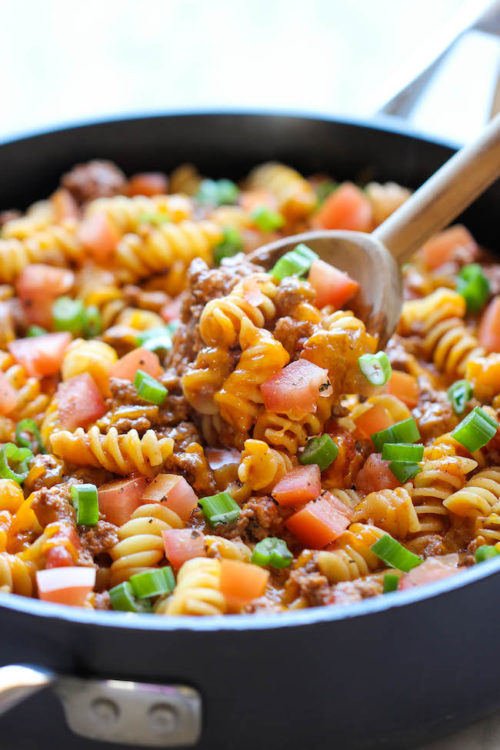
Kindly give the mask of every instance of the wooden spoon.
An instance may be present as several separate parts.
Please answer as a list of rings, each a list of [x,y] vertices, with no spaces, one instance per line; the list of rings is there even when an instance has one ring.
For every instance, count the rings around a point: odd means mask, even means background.
[[[360,283],[360,290],[350,307],[365,323],[369,331],[379,335],[379,348],[383,347],[394,331],[399,321],[402,305],[402,281],[399,267],[432,235],[442,229],[468,206],[500,176],[500,114],[491,122],[478,139],[462,148],[414,193],[408,200],[371,234],[342,230],[324,230],[308,232],[284,238],[259,248],[249,255],[249,259],[269,268],[285,253],[301,242],[307,244],[321,259],[346,272]]]

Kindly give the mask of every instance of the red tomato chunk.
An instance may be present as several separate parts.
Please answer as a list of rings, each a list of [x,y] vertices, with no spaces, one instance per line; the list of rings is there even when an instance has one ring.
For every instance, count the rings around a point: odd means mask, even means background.
[[[70,333],[62,332],[14,340],[8,344],[8,349],[17,362],[24,367],[28,375],[38,378],[58,373],[61,367],[64,354],[72,339]]]
[[[106,412],[106,406],[102,396],[93,378],[87,372],[72,378],[65,382],[59,384],[57,394],[60,425],[65,429],[73,430],[79,427],[85,427],[97,420]]]
[[[322,549],[337,538],[348,526],[352,517],[352,511],[335,498],[328,491],[320,499],[310,502],[306,506],[289,518],[286,524],[289,529],[305,546],[315,549]]]
[[[357,490],[362,492],[371,493],[369,492],[385,489],[394,489],[402,485],[389,468],[390,462],[382,460],[381,455],[374,453],[369,456],[364,465],[358,473],[354,483]]]
[[[279,504],[284,506],[297,505],[318,498],[321,493],[321,473],[318,465],[314,464],[294,469],[288,473],[277,483],[272,491],[272,494]]]
[[[161,502],[168,508],[176,513],[183,521],[187,522],[193,509],[197,507],[198,503],[198,498],[186,479],[180,476],[167,474],[158,474],[145,491],[144,496],[145,501]]]
[[[288,365],[261,386],[264,402],[267,409],[278,412],[285,412],[292,411],[300,413],[312,413],[316,411],[318,399],[331,393],[331,386],[328,375],[328,371],[304,359],[300,359]]]
[[[115,481],[102,485],[98,491],[98,495],[99,509],[106,517],[108,521],[118,526],[122,525],[129,520],[132,514],[142,503],[142,499],[148,485],[148,480],[144,477],[134,477],[129,479]]]
[[[359,289],[359,284],[347,274],[330,265],[321,260],[314,260],[311,266],[309,273],[308,280],[316,292],[316,306],[321,308],[327,305],[331,305],[338,309],[342,307],[345,303],[355,295]]]

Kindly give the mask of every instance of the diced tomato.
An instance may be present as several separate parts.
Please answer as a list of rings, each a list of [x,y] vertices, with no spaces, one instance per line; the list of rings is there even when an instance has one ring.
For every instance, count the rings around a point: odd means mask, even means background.
[[[88,595],[92,590],[95,584],[96,570],[92,567],[58,567],[37,571],[36,576],[39,596],[41,600],[74,606],[83,606]]]
[[[170,474],[158,474],[147,488],[143,496],[144,500],[163,503],[168,508],[176,513],[184,522],[188,521],[192,511],[198,504],[198,499],[194,491],[184,477]]]
[[[71,290],[74,283],[74,275],[71,270],[58,268],[44,264],[31,264],[24,268],[16,283],[17,294],[21,301],[26,319],[31,324],[50,327],[52,323],[52,307],[55,299]]]
[[[92,376],[86,373],[73,377],[59,384],[57,391],[57,396],[60,425],[65,429],[73,430],[79,427],[86,427],[101,417],[106,411],[106,406],[103,398]]]
[[[321,493],[321,475],[319,466],[315,464],[296,468],[286,474],[275,486],[271,493],[280,505],[287,506],[297,505],[318,498]]]
[[[205,454],[211,469],[216,470],[228,464],[239,464],[241,453],[235,449],[205,448]]]
[[[60,371],[65,350],[71,342],[72,338],[68,332],[61,332],[32,337],[17,339],[8,344],[8,349],[17,362],[23,366],[29,376],[42,377],[55,374]]]
[[[47,538],[43,547],[44,551],[45,557],[52,555],[56,556],[56,553],[51,552],[52,549],[64,549],[72,556],[73,564],[78,561],[82,546],[80,538],[73,523],[67,519],[60,521],[55,521],[46,525],[44,534]]]
[[[321,308],[327,305],[331,305],[338,309],[342,307],[345,303],[355,295],[359,289],[359,284],[347,274],[329,264],[318,259],[313,261],[309,273],[308,280],[316,292],[316,306]]]
[[[350,522],[352,515],[351,509],[345,506],[327,491],[320,499],[309,502],[306,506],[290,517],[286,523],[288,528],[305,546],[315,549],[320,549],[332,542],[346,529]]]
[[[221,559],[221,567],[220,588],[230,608],[241,608],[264,594],[269,577],[269,571],[259,566],[234,560],[226,559]]]
[[[16,408],[18,398],[17,393],[4,374],[0,372],[0,415],[6,416]]]
[[[187,560],[197,557],[206,557],[204,535],[192,529],[170,529],[162,532],[163,536],[166,557],[171,565],[177,569]]]
[[[463,225],[455,225],[435,235],[422,246],[421,251],[425,265],[432,270],[452,260],[456,251],[460,249],[465,249],[471,256],[471,262],[473,257],[477,252],[478,246],[471,234]]]
[[[369,493],[375,491],[385,489],[394,489],[402,485],[389,468],[390,461],[383,461],[380,454],[374,453],[369,456],[364,465],[358,473],[355,479],[354,484],[358,491]]]
[[[332,390],[327,370],[316,365],[304,359],[300,359],[286,366],[272,378],[261,385],[262,392],[266,408],[272,411],[283,412],[292,411],[302,413],[312,413],[316,412],[317,402],[320,397],[330,395]]]
[[[386,386],[386,392],[398,398],[410,408],[413,408],[417,405],[419,397],[419,390],[417,381],[414,376],[397,370],[393,370],[391,377]]]
[[[163,372],[158,356],[153,352],[141,347],[130,352],[117,361],[110,370],[110,377],[126,380],[133,382],[138,369],[142,370],[157,379]]]
[[[378,403],[361,413],[355,420],[358,436],[363,439],[370,439],[373,433],[386,429],[392,425],[393,421],[387,410],[380,404]]]
[[[45,569],[74,566],[74,561],[73,556],[67,548],[63,546],[55,546],[47,549],[45,556]]]
[[[160,314],[166,322],[171,322],[176,321],[180,318],[181,300],[182,299],[178,298],[168,303],[161,309]]]
[[[270,192],[263,189],[255,189],[240,192],[239,202],[244,211],[251,214],[256,208],[262,207],[266,207],[274,211],[278,209],[277,201],[274,195]]]
[[[404,590],[433,582],[460,572],[458,554],[450,554],[444,556],[427,558],[424,562],[409,572],[404,574],[400,579],[399,586],[399,590]]]
[[[99,510],[105,515],[107,520],[115,525],[120,526],[129,520],[133,512],[141,505],[143,496],[148,484],[148,480],[144,477],[134,477],[127,479],[114,481],[103,485],[99,488],[98,493]]]
[[[361,189],[349,182],[345,182],[330,195],[326,199],[315,215],[315,223],[325,229],[341,229],[365,232],[371,231],[373,221],[371,204]]]
[[[496,296],[489,304],[483,313],[479,327],[479,334],[478,336],[480,344],[489,352],[500,352],[500,296]]]
[[[117,244],[120,238],[118,231],[105,213],[95,213],[84,218],[81,223],[78,232],[78,238],[85,249],[89,251],[94,260],[101,263],[109,262],[112,258]]]
[[[132,176],[128,182],[128,195],[133,196],[139,195],[146,196],[153,196],[167,193],[168,187],[168,180],[166,175],[161,172],[151,172],[147,173],[139,173]]]
[[[79,219],[80,213],[78,205],[70,192],[64,188],[61,188],[52,194],[51,199],[50,198],[53,207],[56,221],[58,223],[66,219]]]

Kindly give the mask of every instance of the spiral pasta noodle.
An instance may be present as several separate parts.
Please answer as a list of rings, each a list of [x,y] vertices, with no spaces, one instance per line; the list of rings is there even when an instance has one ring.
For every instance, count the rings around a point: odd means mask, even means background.
[[[331,550],[319,552],[317,556],[317,564],[320,571],[327,578],[330,583],[335,583],[352,580],[367,575],[381,566],[380,560],[371,548],[380,537],[384,535],[384,531],[372,525],[358,523],[354,523],[339,538],[334,544]]]
[[[292,469],[292,461],[286,454],[272,448],[265,441],[250,439],[245,441],[238,471],[238,477],[242,486],[235,499],[240,500],[248,497],[254,492],[266,493],[288,472]]]
[[[376,491],[368,494],[364,499],[355,509],[353,520],[359,522],[368,522],[381,528],[392,536],[404,539],[410,534],[420,531],[421,525],[412,502],[412,498],[407,487],[399,487],[393,490],[389,489]]]
[[[9,416],[17,421],[29,418],[39,422],[49,401],[49,396],[41,392],[40,382],[34,377],[28,377],[23,366],[16,363],[11,355],[4,352],[0,352],[0,370],[4,375],[9,383],[14,389],[17,395],[17,403],[15,409]]]
[[[466,517],[487,516],[500,510],[500,467],[493,466],[476,474],[461,488],[446,498],[443,503],[449,511],[457,515]]]
[[[316,197],[310,184],[295,170],[285,165],[274,162],[269,162],[258,167],[250,174],[248,182],[250,188],[267,190],[275,196],[280,210],[290,221],[301,219],[309,215],[316,205]]]
[[[190,218],[192,214],[192,205],[189,199],[181,195],[159,195],[151,197],[141,196],[128,197],[121,195],[96,199],[89,204],[86,210],[86,215],[91,216],[97,214],[103,214],[109,219],[120,236],[129,233],[136,233],[142,225],[146,224],[149,215],[163,216],[166,221],[178,222]]]
[[[13,593],[30,597],[34,591],[34,569],[30,564],[20,559],[17,555],[4,552],[0,552],[0,590],[4,593]]]
[[[179,571],[176,588],[172,596],[164,602],[160,602],[156,609],[157,614],[174,615],[185,615],[206,616],[222,614],[226,611],[226,601],[220,590],[220,561],[214,558],[195,558],[185,562]]]
[[[67,380],[78,375],[85,373],[89,373],[105,396],[109,394],[109,376],[112,367],[118,359],[116,352],[112,347],[101,341],[76,339],[68,348],[65,353],[62,366],[62,374],[63,380]]]

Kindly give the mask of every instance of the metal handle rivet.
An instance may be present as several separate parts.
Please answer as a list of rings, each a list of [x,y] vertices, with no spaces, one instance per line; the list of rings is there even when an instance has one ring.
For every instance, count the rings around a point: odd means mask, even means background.
[[[151,724],[151,728],[158,733],[169,734],[175,731],[178,721],[178,716],[176,711],[170,704],[157,704],[152,706],[148,714]]]
[[[120,711],[118,705],[111,700],[104,698],[97,698],[92,702],[90,706],[93,717],[103,726],[108,726],[116,722],[119,716]]]

